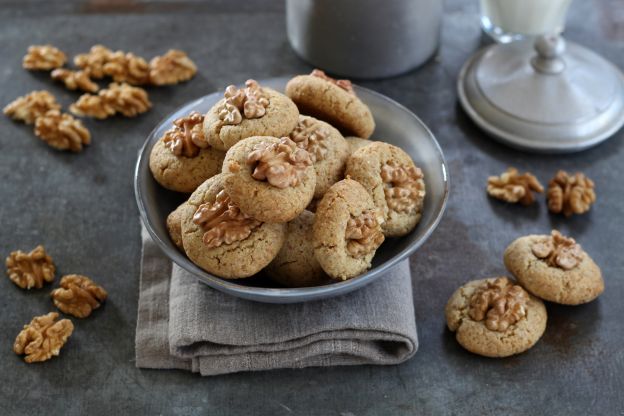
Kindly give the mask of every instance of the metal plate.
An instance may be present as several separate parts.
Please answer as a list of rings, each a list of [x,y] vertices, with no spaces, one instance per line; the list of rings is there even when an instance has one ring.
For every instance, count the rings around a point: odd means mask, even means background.
[[[448,169],[442,152],[434,136],[421,120],[403,106],[378,93],[355,86],[356,93],[370,107],[377,124],[373,137],[401,147],[409,154],[424,173],[427,192],[422,219],[414,231],[408,235],[400,238],[387,239],[377,252],[371,270],[355,278],[323,286],[304,288],[280,288],[261,275],[235,281],[223,279],[206,272],[190,261],[170,240],[166,227],[166,216],[185,200],[185,195],[169,191],[159,186],[153,178],[149,169],[148,159],[153,145],[171,125],[173,120],[194,110],[205,114],[222,96],[222,92],[213,93],[185,105],[164,119],[149,135],[140,152],[136,166],[134,181],[136,199],[143,222],[151,236],[169,258],[181,267],[196,276],[199,280],[216,289],[241,298],[268,303],[290,303],[322,299],[347,293],[363,286],[382,276],[385,271],[407,257],[423,244],[437,226],[443,214],[448,199],[449,187]],[[282,92],[289,78],[276,78],[259,81],[262,84]]]

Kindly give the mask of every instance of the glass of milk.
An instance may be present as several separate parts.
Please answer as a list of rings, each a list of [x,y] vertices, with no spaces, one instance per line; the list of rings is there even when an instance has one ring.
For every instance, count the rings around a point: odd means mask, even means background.
[[[484,31],[498,42],[505,43],[524,38],[544,34],[560,34],[564,28],[566,12],[572,0],[480,0],[481,6],[481,24]]]

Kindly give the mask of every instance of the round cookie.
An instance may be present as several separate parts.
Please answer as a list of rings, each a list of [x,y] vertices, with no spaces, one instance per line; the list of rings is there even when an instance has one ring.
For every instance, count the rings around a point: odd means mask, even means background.
[[[314,253],[323,270],[330,276],[337,279],[346,280],[362,273],[371,267],[371,262],[376,251],[384,239],[381,228],[379,215],[371,197],[365,189],[356,181],[349,179],[345,179],[333,185],[326,193],[317,207],[313,233]]]
[[[450,298],[445,308],[445,315],[448,327],[451,331],[456,333],[456,338],[461,346],[473,353],[488,357],[506,357],[526,351],[535,345],[545,331],[547,319],[546,309],[542,301],[528,293],[518,285],[514,285],[512,281],[502,277],[503,281],[495,278],[470,281],[457,289]],[[524,304],[518,303],[512,306],[516,319],[504,323],[505,317],[495,316],[490,317],[491,313],[497,313],[491,302],[485,303],[482,297],[479,303],[473,303],[473,296],[479,298],[478,290],[488,289],[488,285],[499,288],[504,287],[513,288],[516,296],[521,295],[524,300]],[[504,313],[510,313],[507,308]],[[509,307],[508,300],[505,307]],[[474,315],[473,308],[477,309]]]
[[[261,221],[275,223],[287,222],[297,217],[312,200],[316,183],[316,174],[308,153],[286,137],[281,139],[267,136],[258,136],[244,139],[228,150],[223,165],[225,189],[237,206],[245,213]],[[283,161],[283,158],[301,158],[299,162]],[[250,164],[250,158],[257,155],[261,159]]]
[[[599,296],[604,290],[604,282],[600,269],[587,253],[573,240],[562,236],[554,230],[552,235],[530,235],[518,238],[507,247],[504,253],[504,263],[507,268],[528,291],[545,300],[566,305],[576,305],[590,302]],[[548,245],[552,244],[553,251],[549,253],[543,252],[544,244]],[[538,257],[536,253],[543,257]]]
[[[225,151],[243,139],[254,136],[272,136],[277,137],[286,136],[297,126],[299,112],[293,101],[284,95],[270,88],[261,87],[268,101],[265,114],[258,118],[247,118],[243,116],[239,124],[228,124],[220,118],[220,113],[223,109],[227,99],[223,98],[212,107],[205,116],[203,128],[208,141],[213,147]]]
[[[189,208],[185,210],[182,220],[182,237],[184,249],[190,260],[208,272],[226,279],[234,279],[252,276],[268,265],[278,253],[285,239],[286,224],[273,224],[258,222],[249,227],[252,232],[243,239],[228,242],[224,240],[220,246],[210,246],[204,242],[205,234],[213,229],[216,235],[227,241],[228,232],[219,232],[219,223],[215,224],[211,229],[206,229],[193,218],[201,215],[201,204],[211,204],[207,208],[213,207],[223,196],[227,197],[224,188],[224,175],[220,174],[209,179],[201,185],[190,197],[188,202]],[[227,204],[228,210],[222,215],[226,218],[232,218],[226,213],[238,210]],[[234,225],[239,230],[241,226],[240,222]],[[214,221],[213,217],[210,222]]]
[[[396,237],[408,234],[417,224],[421,219],[425,193],[425,185],[422,172],[414,163],[408,154],[398,147],[387,143],[376,141],[354,152],[347,161],[345,176],[360,182],[371,195],[377,207],[383,215],[385,221],[382,227],[385,235],[389,237]]]
[[[314,247],[312,241],[312,232],[315,216],[312,212],[305,210],[296,218],[287,224],[286,240],[277,256],[269,265],[265,270],[268,276],[273,280],[287,287],[306,287],[323,285],[331,281],[319,264],[314,254]]]
[[[159,139],[154,145],[150,153],[149,166],[153,176],[160,185],[170,190],[187,193],[191,193],[202,183],[207,179],[219,173],[220,173],[225,153],[211,147],[200,149],[198,154],[194,157],[177,156],[169,149],[165,145],[163,139]]]
[[[169,235],[174,244],[181,250],[183,251],[182,232],[181,223],[186,211],[190,208],[188,202],[184,202],[168,215],[166,220],[166,224]]]
[[[296,103],[301,113],[313,116],[319,119],[326,121],[343,132],[365,138],[369,138],[375,129],[375,123],[371,111],[355,94],[351,87],[351,82],[344,80],[335,80],[325,75],[322,71],[315,70],[309,75],[300,75],[293,78],[286,84],[286,95]]]
[[[313,158],[313,164],[316,174],[316,185],[314,194],[314,198],[318,198],[322,197],[330,186],[342,179],[344,172],[346,161],[349,156],[349,148],[347,143],[338,130],[327,123],[308,116],[299,116],[299,122],[289,137],[300,147],[308,151]]]
[[[373,143],[373,141],[367,139],[363,139],[359,137],[353,136],[347,136],[349,137],[345,137],[345,139],[349,147],[349,154],[353,154],[353,153],[361,148]]]

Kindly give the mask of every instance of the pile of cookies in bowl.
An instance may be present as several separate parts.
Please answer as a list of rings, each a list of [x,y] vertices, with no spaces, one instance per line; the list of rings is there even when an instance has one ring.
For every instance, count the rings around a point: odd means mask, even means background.
[[[293,288],[316,286],[352,279],[370,269],[375,253],[386,239],[404,236],[412,232],[422,217],[426,192],[423,172],[406,152],[395,145],[369,139],[376,127],[373,115],[365,103],[359,99],[349,81],[333,79],[317,69],[310,74],[296,76],[287,83],[284,94],[250,79],[241,88],[231,85],[226,88],[221,99],[205,113],[191,112],[176,119],[168,130],[154,143],[149,156],[149,168],[156,182],[166,189],[191,196],[167,216],[167,229],[172,242],[196,265],[210,274],[226,279],[245,279],[262,272],[278,285]]]

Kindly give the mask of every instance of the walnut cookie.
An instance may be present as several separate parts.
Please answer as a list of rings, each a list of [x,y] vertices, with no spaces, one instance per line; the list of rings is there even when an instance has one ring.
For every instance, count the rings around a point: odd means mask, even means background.
[[[357,276],[371,267],[372,260],[377,249],[385,239],[381,231],[381,223],[384,217],[380,217],[372,199],[364,187],[354,180],[346,179],[333,185],[327,192],[317,207],[315,222],[313,228],[313,240],[315,256],[323,269],[328,275],[334,278],[344,280]]]
[[[331,281],[320,265],[314,254],[314,247],[312,239],[313,233],[313,225],[315,221],[315,213],[305,210],[296,218],[287,224],[286,240],[276,258],[269,264],[265,270],[268,276],[276,282],[288,287],[306,287],[323,285]]]
[[[367,146],[361,148],[351,155],[347,162],[345,176],[355,180],[362,184],[371,195],[377,207],[383,215],[384,221],[382,228],[385,235],[389,237],[396,237],[405,235],[413,229],[421,219],[425,193],[425,185],[422,172],[414,163],[408,154],[401,149],[388,143],[378,142],[372,142]]]
[[[530,235],[518,238],[508,246],[504,253],[504,263],[507,268],[528,291],[545,300],[566,305],[576,305],[589,302],[598,297],[604,290],[604,282],[600,269],[587,253],[573,239],[562,236],[559,232],[554,231],[549,235]]]
[[[234,203],[245,213],[261,221],[275,223],[287,222],[297,217],[312,200],[316,183],[316,174],[309,153],[305,150],[298,147],[293,141],[286,137],[279,139],[267,136],[259,136],[245,139],[239,142],[226,153],[222,171],[224,175],[225,188]]]
[[[209,179],[197,188],[190,197],[182,219],[182,238],[184,250],[191,261],[208,272],[226,279],[234,279],[252,276],[269,264],[279,252],[285,240],[286,224],[265,223],[243,214],[231,200],[224,188],[225,175],[219,174]]]
[[[204,117],[195,111],[186,116],[176,119],[173,123],[173,127],[164,133],[163,137],[156,142],[151,150],[149,162],[150,169],[154,177],[159,184],[168,189],[179,192],[191,193],[208,178],[220,173],[225,153],[210,146],[204,138],[202,127]]]
[[[375,128],[375,123],[371,111],[355,94],[349,80],[336,80],[327,76],[323,71],[315,70],[310,75],[300,75],[293,78],[286,84],[286,95],[294,101],[302,113],[325,121],[347,134],[355,135],[368,140]]]
[[[299,116],[299,122],[289,137],[300,147],[309,152],[313,160],[313,164],[316,174],[316,185],[314,194],[314,198],[321,198],[330,186],[342,179],[347,159],[350,154],[348,144],[337,129],[324,122],[308,116]]]
[[[473,353],[488,357],[506,357],[526,351],[535,345],[545,331],[547,319],[546,309],[542,301],[528,293],[508,278],[503,277],[470,281],[456,290],[450,298],[445,308],[445,315],[448,328],[456,334],[456,339],[462,347]]]
[[[208,141],[214,148],[225,151],[243,139],[254,136],[272,136],[279,137],[288,135],[297,125],[299,112],[295,104],[287,97],[270,88],[260,86],[255,80],[247,80],[245,88],[238,88],[233,85],[228,86],[224,93],[224,98],[215,104],[207,113],[204,120],[204,133]]]

